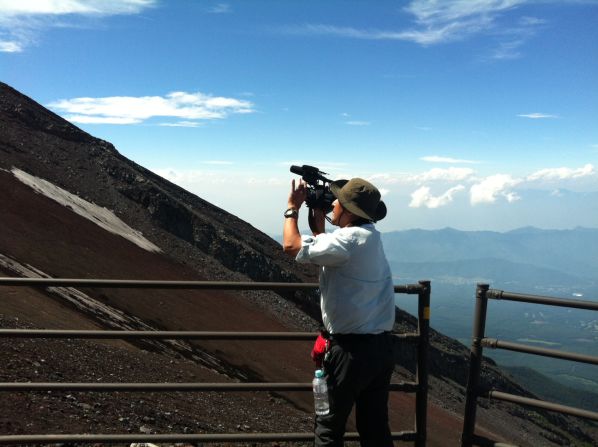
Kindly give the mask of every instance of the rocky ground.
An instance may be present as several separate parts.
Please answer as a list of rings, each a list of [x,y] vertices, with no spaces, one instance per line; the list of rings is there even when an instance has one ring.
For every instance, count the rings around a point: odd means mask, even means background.
[[[146,433],[232,433],[255,432],[310,432],[313,428],[313,415],[290,406],[282,397],[263,392],[227,393],[216,392],[127,393],[47,392],[3,392],[0,396],[2,411],[0,415],[0,433],[16,435],[46,433],[58,434],[101,433],[125,434]],[[3,365],[0,374],[0,382],[223,382],[222,376],[184,359],[169,358],[161,354],[141,350],[121,343],[83,340],[41,339],[16,339],[0,338],[0,350],[3,354]],[[0,328],[25,328],[29,325],[0,314]]]

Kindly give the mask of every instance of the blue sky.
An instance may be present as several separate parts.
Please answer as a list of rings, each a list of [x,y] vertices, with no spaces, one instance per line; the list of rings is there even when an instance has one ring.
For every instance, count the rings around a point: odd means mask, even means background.
[[[390,213],[378,226],[383,230],[454,227],[469,230],[507,230],[528,225],[551,229],[598,225],[598,1],[485,0],[451,1],[328,1],[38,0],[0,1],[0,79],[92,134],[113,143],[122,154],[271,234],[279,234],[291,178],[289,164],[315,164],[335,179],[359,176],[372,180],[382,191]]]

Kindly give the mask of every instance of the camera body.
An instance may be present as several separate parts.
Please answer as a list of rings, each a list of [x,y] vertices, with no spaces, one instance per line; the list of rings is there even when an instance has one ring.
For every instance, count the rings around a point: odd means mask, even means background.
[[[336,199],[330,189],[330,184],[332,181],[324,177],[324,172],[320,171],[317,167],[306,165],[298,166],[292,165],[289,170],[298,175],[300,175],[307,185],[307,189],[306,204],[309,208],[323,210],[326,214],[333,210],[332,204]]]

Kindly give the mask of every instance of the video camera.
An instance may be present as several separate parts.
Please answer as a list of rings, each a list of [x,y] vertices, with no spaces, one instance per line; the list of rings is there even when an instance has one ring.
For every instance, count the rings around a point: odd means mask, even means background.
[[[324,177],[325,172],[320,171],[317,167],[306,165],[299,166],[293,165],[289,168],[291,172],[301,176],[303,180],[307,183],[307,191],[306,204],[309,208],[322,210],[326,213],[329,213],[333,208],[332,204],[336,198],[332,193],[330,189],[330,184],[332,181]]]

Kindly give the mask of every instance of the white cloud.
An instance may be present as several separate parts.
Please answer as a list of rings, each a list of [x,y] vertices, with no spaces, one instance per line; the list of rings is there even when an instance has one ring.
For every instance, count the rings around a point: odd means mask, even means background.
[[[420,28],[404,31],[400,35],[401,39],[411,41],[423,45],[429,45],[450,42],[463,39],[467,37],[481,32],[486,29],[490,28],[493,22],[493,18],[488,15],[480,15],[476,17],[462,18],[445,22],[438,20],[427,23],[418,20]]]
[[[484,16],[503,11],[514,7],[524,2],[524,0],[472,0],[450,1],[424,0],[413,0],[405,9],[416,17],[419,23],[430,25],[449,22],[463,19],[467,17]]]
[[[523,54],[518,49],[524,44],[524,40],[520,39],[510,41],[500,42],[498,46],[494,51],[491,58],[498,60],[503,60],[516,59],[520,58]]]
[[[457,40],[494,28],[495,16],[502,12],[511,9],[520,4],[525,0],[471,0],[463,1],[412,0],[403,10],[414,17],[417,27],[411,29],[395,30],[362,29],[351,27],[340,27],[323,24],[309,24],[299,28],[289,29],[288,31],[308,34],[331,35],[352,38],[376,40],[397,40],[410,41],[423,45],[428,45]],[[539,21],[528,20],[519,23],[519,27],[530,27],[539,25]]]
[[[71,22],[81,17],[99,17],[115,15],[136,14],[156,5],[157,0],[0,0],[0,36],[4,35],[4,39],[0,41],[0,52],[20,52],[38,40],[37,36],[47,29],[58,26],[70,26],[64,20],[57,20],[57,17],[63,17]]]
[[[209,9],[209,12],[215,14],[224,14],[231,13],[232,11],[230,4],[226,3],[218,3]]]
[[[537,171],[529,175],[526,180],[530,181],[545,180],[564,180],[573,179],[595,175],[595,170],[593,164],[587,164],[582,167],[575,169],[565,167],[555,168],[548,168]]]
[[[526,17],[522,17],[519,21],[520,25],[525,26],[531,25],[533,26],[538,25],[542,25],[547,23],[547,21],[543,19],[537,18],[538,17],[524,16]]]
[[[465,187],[461,185],[454,186],[441,195],[436,197],[432,195],[428,186],[422,186],[411,194],[411,201],[408,207],[417,208],[423,207],[430,208],[436,208],[444,206],[452,202],[455,194],[465,189]]]
[[[377,174],[371,175],[367,177],[367,180],[376,185],[381,184],[395,184],[399,182],[399,180],[397,177],[387,173],[379,173]]]
[[[537,113],[521,114],[516,115],[520,117],[532,119],[554,119],[558,118],[558,115],[542,113],[535,112]]]
[[[21,52],[23,49],[22,43],[15,41],[0,41],[0,52]]]
[[[484,203],[494,203],[499,197],[503,197],[510,203],[519,200],[519,196],[511,189],[522,182],[507,174],[496,174],[486,178],[480,182],[473,185],[470,189],[470,203],[473,205]]]
[[[192,121],[178,121],[180,122],[166,123],[161,123],[157,124],[160,126],[167,127],[188,127],[192,128],[199,127],[203,124],[198,122]]]
[[[66,113],[65,118],[72,122],[81,123],[116,124],[137,124],[154,117],[171,117],[184,119],[177,124],[181,126],[190,127],[199,120],[223,119],[232,114],[254,113],[253,104],[248,101],[222,97],[215,97],[201,93],[172,92],[163,97],[159,96],[131,97],[124,96],[116,97],[91,98],[87,97],[68,99],[64,99],[48,104],[48,107],[60,113]]]
[[[104,117],[100,116],[90,116],[73,114],[64,115],[64,118],[69,121],[74,123],[85,124],[115,124],[119,125],[132,124],[137,124],[143,121],[142,120],[129,117],[122,117],[108,116]]]
[[[38,15],[86,14],[89,15],[103,15],[126,14],[138,13],[144,9],[155,5],[157,0],[16,0],[0,0],[0,14],[7,16]]]
[[[396,29],[372,29],[347,26],[342,27],[329,24],[310,24],[285,28],[288,33],[311,35],[328,35],[348,38],[370,40],[387,40],[408,41],[424,46],[440,44],[462,40],[479,35],[488,35],[498,42],[498,46],[490,57],[495,60],[503,60],[521,57],[520,47],[546,23],[542,18],[526,16],[515,18],[504,13],[532,1],[530,0],[412,0],[402,10],[412,17],[414,23],[411,27]]]
[[[369,126],[371,123],[367,121],[346,121],[345,124],[353,126]]]
[[[420,160],[428,162],[438,163],[461,164],[475,164],[479,163],[478,161],[462,159],[457,159],[449,157],[435,156],[425,156],[420,158]]]
[[[434,181],[456,181],[456,182],[465,180],[473,176],[475,171],[469,168],[450,167],[448,168],[435,168],[417,175],[413,175],[408,178],[408,181],[422,183]]]
[[[368,29],[360,29],[352,27],[341,27],[323,24],[310,24],[299,27],[287,28],[287,32],[299,34],[320,35],[331,35],[341,37],[369,40],[391,40],[410,41],[424,45],[429,45],[451,40],[455,40],[461,30],[468,29],[470,33],[474,32],[472,23],[454,23],[436,29],[418,30],[395,31]]]

